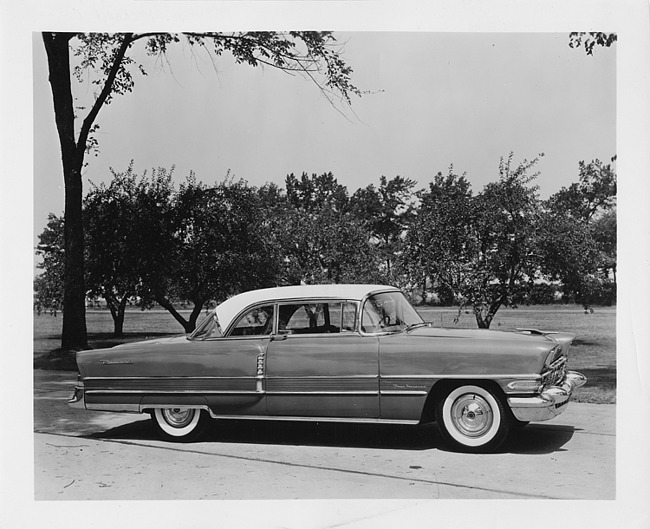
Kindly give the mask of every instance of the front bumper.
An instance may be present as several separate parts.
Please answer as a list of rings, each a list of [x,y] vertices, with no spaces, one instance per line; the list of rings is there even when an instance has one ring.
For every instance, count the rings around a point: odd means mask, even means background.
[[[70,407],[80,409],[86,409],[85,401],[84,396],[84,389],[83,385],[77,385],[74,389],[72,396],[67,400],[67,403]]]
[[[532,397],[509,397],[507,401],[516,419],[526,422],[535,421],[545,421],[553,418],[564,412],[574,390],[584,385],[588,379],[579,372],[569,371],[566,375],[564,382],[559,386],[555,386],[545,389],[540,395]]]

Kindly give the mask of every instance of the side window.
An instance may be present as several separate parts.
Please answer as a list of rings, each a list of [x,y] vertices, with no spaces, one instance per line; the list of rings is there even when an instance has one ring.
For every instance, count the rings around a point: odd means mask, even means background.
[[[371,333],[381,330],[382,317],[380,313],[380,309],[377,309],[373,304],[368,301],[364,305],[363,310],[361,326],[361,331]]]
[[[268,306],[257,307],[250,310],[240,317],[230,334],[232,336],[270,335],[273,329],[273,324],[274,308],[272,304]]]
[[[340,333],[345,312],[340,302],[333,303],[312,303],[290,304],[279,306],[278,333],[289,334]],[[348,313],[345,317],[346,326],[350,324],[350,317]],[[352,317],[352,325],[354,325],[354,314]],[[343,327],[344,331],[349,329]]]
[[[357,305],[354,303],[348,302],[342,304],[342,308],[341,331],[356,331],[356,321]]]

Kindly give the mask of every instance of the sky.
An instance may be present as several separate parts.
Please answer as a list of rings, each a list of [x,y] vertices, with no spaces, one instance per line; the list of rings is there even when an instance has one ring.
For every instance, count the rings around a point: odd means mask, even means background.
[[[543,199],[578,179],[578,161],[607,160],[616,154],[616,48],[598,48],[592,57],[579,49],[570,49],[568,33],[456,33],[403,31],[335,32],[345,60],[353,69],[352,82],[365,93],[361,98],[353,97],[352,106],[331,105],[310,80],[271,69],[237,65],[226,55],[215,60],[185,44],[178,44],[164,59],[147,57],[141,46],[134,46],[133,55],[148,71],[147,77],[136,74],[134,92],[117,97],[99,113],[99,153],[88,157],[83,186],[110,180],[110,168],[123,172],[132,160],[137,174],[159,167],[174,168],[178,183],[192,171],[205,183],[221,181],[228,173],[258,187],[269,181],[283,186],[287,174],[330,172],[353,193],[357,189],[398,175],[417,181],[417,189],[425,187],[437,172],[446,172],[452,164],[457,174],[465,173],[475,193],[498,178],[499,159],[513,152],[515,164],[544,153],[536,167],[540,174],[536,181]],[[42,231],[49,213],[63,213],[63,181],[44,49],[38,33],[33,36],[34,95],[34,236]],[[87,81],[75,87],[79,105],[89,105],[94,94]]]

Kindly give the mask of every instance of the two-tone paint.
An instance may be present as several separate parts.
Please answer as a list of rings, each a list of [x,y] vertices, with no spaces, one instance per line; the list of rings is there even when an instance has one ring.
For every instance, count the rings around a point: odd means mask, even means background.
[[[365,333],[360,325],[364,300],[379,292],[400,292],[394,288],[382,286],[337,285],[324,288],[291,287],[248,293],[237,303],[231,301],[227,311],[217,309],[224,332],[222,336],[205,339],[193,339],[184,335],[78,353],[79,383],[69,404],[91,410],[141,413],[160,408],[198,408],[206,410],[213,417],[417,423],[434,419],[435,400],[443,395],[441,388],[461,382],[486,386],[507,403],[511,413],[518,421],[547,420],[562,412],[574,389],[584,384],[586,379],[581,375],[567,370],[568,354],[573,335],[525,330],[515,332],[439,329],[423,323],[395,332]],[[356,308],[355,330],[328,334],[285,334],[278,329],[278,307],[284,303],[306,302],[353,303]],[[275,304],[275,321],[267,336],[231,336],[232,328],[238,317],[253,306]]]

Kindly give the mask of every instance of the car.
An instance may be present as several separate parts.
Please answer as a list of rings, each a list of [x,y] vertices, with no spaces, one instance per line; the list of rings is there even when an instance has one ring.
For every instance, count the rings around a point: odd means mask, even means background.
[[[399,288],[382,285],[337,284],[278,287],[251,291],[236,295],[218,305],[190,334],[77,352],[78,380],[69,403],[72,407],[115,412],[149,413],[161,438],[172,441],[196,440],[209,419],[243,419],[333,421],[364,423],[415,424],[436,422],[447,446],[455,451],[482,452],[498,450],[509,434],[531,421],[546,421],[563,413],[574,390],[587,382],[582,374],[566,369],[573,334],[525,329],[510,331],[436,328],[422,319]]]

